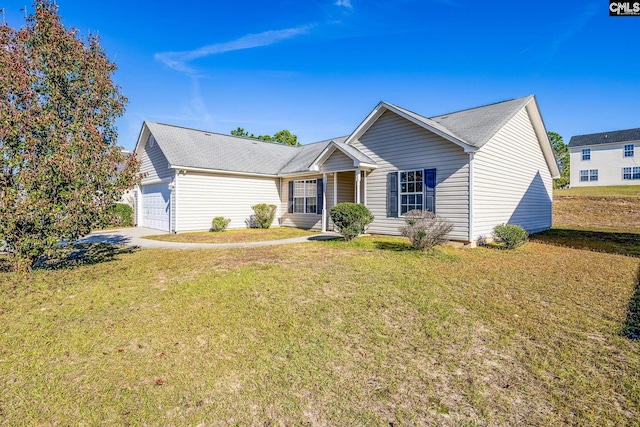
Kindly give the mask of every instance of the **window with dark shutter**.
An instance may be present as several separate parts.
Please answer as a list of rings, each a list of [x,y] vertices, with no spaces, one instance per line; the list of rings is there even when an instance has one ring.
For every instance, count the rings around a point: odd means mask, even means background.
[[[294,191],[294,183],[293,181],[289,181],[288,185],[289,189],[288,194],[288,213],[293,213],[293,209]]]
[[[317,214],[322,214],[323,206],[323,179],[317,179]]]
[[[436,214],[436,199],[435,195],[436,179],[436,169],[424,169],[425,195],[425,206],[426,210]]]
[[[387,217],[398,217],[398,172],[392,172],[387,174]]]

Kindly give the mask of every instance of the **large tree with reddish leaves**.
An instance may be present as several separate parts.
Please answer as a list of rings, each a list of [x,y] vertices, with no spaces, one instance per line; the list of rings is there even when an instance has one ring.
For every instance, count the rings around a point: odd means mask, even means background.
[[[106,221],[109,207],[137,182],[139,166],[134,156],[125,156],[117,145],[115,120],[123,114],[127,100],[111,78],[117,66],[108,59],[97,37],[89,35],[86,40],[79,38],[77,30],[64,28],[56,4],[49,0],[35,0],[33,13],[22,28],[16,30],[5,24],[0,27],[0,243],[10,255],[14,270],[28,270],[41,257],[61,247],[63,242],[72,242]]]

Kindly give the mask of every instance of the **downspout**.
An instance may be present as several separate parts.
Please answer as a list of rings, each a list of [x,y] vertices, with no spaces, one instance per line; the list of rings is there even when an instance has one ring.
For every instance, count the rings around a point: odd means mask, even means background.
[[[178,232],[178,226],[177,228],[178,222],[178,190],[178,186],[179,170],[176,169],[175,174],[174,183],[174,187],[172,191],[174,192],[175,214],[173,220],[174,225],[173,230],[174,234]]]
[[[469,199],[468,202],[468,208],[469,212],[468,219],[468,233],[469,231],[468,239],[470,243],[475,241],[474,237],[473,222],[474,221],[473,208],[474,190],[473,179],[474,167],[473,169],[474,161],[474,153],[472,151],[469,155],[469,174],[468,183],[469,187],[468,194]]]
[[[326,217],[327,219],[326,200],[327,178],[327,173],[326,173],[327,172],[323,173],[323,180],[322,184],[323,190],[322,208],[321,231],[326,233],[327,229],[327,222]]]

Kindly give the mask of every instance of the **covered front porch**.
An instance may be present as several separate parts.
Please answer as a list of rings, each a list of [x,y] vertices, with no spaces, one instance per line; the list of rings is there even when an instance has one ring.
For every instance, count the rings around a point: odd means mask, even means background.
[[[366,204],[366,178],[369,171],[359,170],[346,171],[323,173],[322,178],[323,185],[322,198],[319,202],[319,209],[322,214],[321,231],[334,231],[334,226],[329,214],[330,209],[338,203],[347,202]]]

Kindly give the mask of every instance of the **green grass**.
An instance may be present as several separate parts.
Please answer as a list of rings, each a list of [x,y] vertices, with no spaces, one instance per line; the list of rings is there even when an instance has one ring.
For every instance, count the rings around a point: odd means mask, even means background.
[[[533,242],[515,251],[441,248],[429,255],[409,250],[406,239],[371,237],[348,242],[334,241],[272,247],[194,251],[144,250],[128,253],[102,246],[91,257],[56,270],[38,270],[28,275],[0,273],[0,424],[209,425],[482,425],[637,425],[640,414],[640,341],[626,338],[637,322],[638,258]]]
[[[319,232],[288,227],[277,227],[279,228],[259,229],[246,229],[228,230],[221,232],[195,232],[146,236],[143,238],[161,241],[185,243],[240,243],[287,239],[290,238],[316,235]]]
[[[581,187],[558,190],[554,190],[554,197],[558,196],[561,197],[611,197],[640,198],[640,185],[630,185],[626,186],[613,186],[591,187]]]

